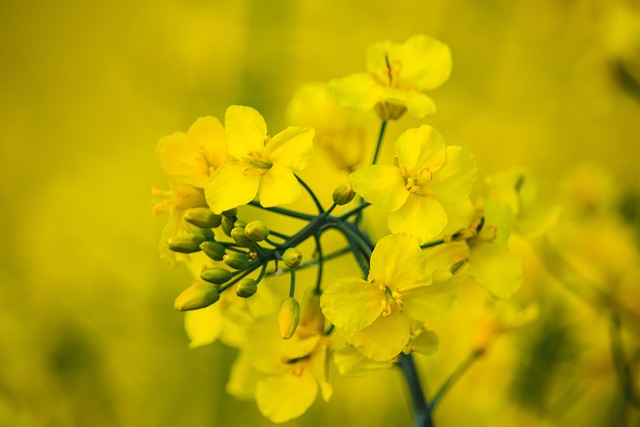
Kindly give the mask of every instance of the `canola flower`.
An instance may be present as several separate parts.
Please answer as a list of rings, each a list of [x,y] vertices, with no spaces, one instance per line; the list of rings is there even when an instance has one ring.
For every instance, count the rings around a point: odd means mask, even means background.
[[[423,92],[436,89],[447,81],[451,73],[452,62],[450,49],[447,45],[431,37],[420,35],[413,35],[402,44],[388,40],[371,44],[367,50],[366,61],[367,72],[353,74],[330,82],[330,87],[341,104],[363,111],[375,109],[382,120],[397,119],[406,111],[419,118],[436,111],[435,102]]]
[[[225,116],[225,130],[228,140],[228,150],[232,160],[219,167],[205,186],[205,192],[207,203],[214,213],[219,213],[248,203],[258,195],[261,205],[265,207],[291,203],[300,196],[300,186],[293,172],[304,169],[310,161],[313,151],[313,142],[314,131],[310,128],[290,127],[272,137],[267,136],[267,127],[263,117],[255,109],[244,106],[232,106],[227,109]]]
[[[399,136],[395,144],[396,165],[372,165],[364,167],[350,175],[350,180],[356,193],[388,214],[388,227],[394,233],[411,233],[422,243],[433,238],[443,231],[448,221],[446,210],[443,204],[460,201],[468,197],[476,177],[475,157],[465,148],[454,146],[446,147],[442,137],[435,129],[426,124],[416,129],[409,129]]]

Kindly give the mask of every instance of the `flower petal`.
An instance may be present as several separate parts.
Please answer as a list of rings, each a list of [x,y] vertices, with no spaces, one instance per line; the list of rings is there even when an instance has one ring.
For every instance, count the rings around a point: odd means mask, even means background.
[[[320,304],[322,310],[325,317],[337,327],[345,330],[352,331],[361,329],[369,325],[373,322],[380,316],[382,311],[381,302],[382,296],[378,287],[359,278],[346,277],[338,280],[329,285],[324,291],[321,297]]]
[[[475,158],[471,152],[463,147],[455,146],[450,146],[446,148],[446,159],[441,168],[436,171],[430,184],[429,189],[434,192],[437,198],[446,202],[455,202],[466,198],[470,193],[476,178],[477,170]]]
[[[396,211],[389,214],[388,219],[388,225],[390,230],[394,233],[408,233],[416,237],[420,245],[440,234],[448,222],[446,213],[440,203],[432,198],[415,194],[411,194],[407,199],[404,205]]]
[[[400,81],[415,85],[422,90],[431,90],[440,86],[449,79],[451,73],[452,63],[452,58],[450,48],[445,44],[433,38],[422,35],[414,35],[405,41],[400,47],[398,51],[398,59],[402,65],[400,76]]]
[[[386,236],[378,241],[371,256],[370,279],[374,280],[376,284],[383,284],[395,288],[402,288],[414,286],[427,281],[425,276],[426,264],[426,259],[415,238],[408,234],[401,233]]]
[[[257,384],[255,396],[257,407],[261,413],[275,423],[282,423],[294,418],[298,417],[306,412],[315,400],[318,392],[318,386],[315,380],[311,374],[307,369],[303,369],[301,375],[295,375],[292,373],[268,377],[261,381]]]
[[[366,200],[386,212],[392,212],[400,208],[405,202],[409,194],[406,188],[399,168],[389,165],[372,165],[360,169],[353,173],[349,176],[354,191]]]
[[[405,165],[408,171],[416,173],[421,169],[426,168],[433,172],[439,169],[445,161],[446,155],[445,143],[440,133],[432,127],[427,125],[423,125],[418,128],[408,129],[399,136],[394,146],[398,159],[399,163]]]
[[[379,102],[381,93],[384,88],[374,79],[367,73],[357,73],[339,79],[335,79],[329,82],[329,87],[339,104],[349,107],[357,109],[361,111],[366,111],[372,109],[377,102]]]
[[[458,294],[458,284],[456,278],[450,273],[445,270],[439,270],[434,273],[432,285],[416,287],[412,289],[402,291],[403,313],[412,319],[422,322],[439,320],[446,316],[450,310],[454,301]]]
[[[300,185],[291,169],[281,164],[275,164],[260,178],[259,193],[260,204],[264,207],[269,207],[291,203],[298,199],[301,192]]]
[[[263,151],[263,155],[269,159],[275,164],[278,163],[289,167],[294,170],[298,171],[303,169],[310,163],[313,153],[313,146],[314,130],[308,127],[304,128],[300,127],[290,127],[277,134],[268,142]]]
[[[260,181],[260,177],[252,173],[247,165],[239,162],[231,162],[223,165],[217,169],[205,187],[205,195],[208,205],[214,213],[219,214],[224,211],[246,204],[254,198],[257,192]]]
[[[368,358],[377,361],[387,361],[397,356],[403,349],[409,340],[410,336],[410,322],[409,318],[400,313],[395,312],[387,317],[380,316],[377,320],[367,327],[359,331],[351,332],[341,332],[345,339]]]
[[[222,333],[223,325],[223,321],[222,314],[220,310],[220,306],[212,305],[205,308],[186,312],[184,320],[186,333],[190,340],[189,348],[194,348],[210,344],[216,341]]]
[[[226,160],[227,156],[227,139],[224,128],[218,119],[212,116],[199,117],[193,124],[192,124],[187,133],[190,143],[203,152],[209,165],[216,168],[223,164]]]
[[[470,249],[469,264],[469,275],[488,290],[492,294],[498,298],[507,299],[519,288],[522,282],[522,267],[521,262],[518,256],[511,252],[506,247],[490,242],[480,242],[472,245]]]
[[[250,107],[244,106],[232,105],[226,110],[225,119],[225,129],[228,139],[228,150],[230,155],[237,159],[241,159],[249,153],[253,152],[262,153],[264,146],[264,141],[267,134],[267,126],[263,118],[258,111]]]

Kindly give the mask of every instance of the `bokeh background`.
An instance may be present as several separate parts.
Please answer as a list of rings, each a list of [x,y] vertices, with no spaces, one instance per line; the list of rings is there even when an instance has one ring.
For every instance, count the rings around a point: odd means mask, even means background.
[[[285,108],[296,87],[306,81],[324,81],[362,70],[368,43],[389,38],[400,41],[415,33],[429,34],[451,45],[455,66],[450,82],[433,93],[439,113],[422,121],[406,118],[389,126],[390,140],[404,128],[426,122],[438,128],[449,144],[464,145],[476,154],[481,175],[513,166],[528,166],[540,180],[542,188],[552,188],[576,164],[595,161],[610,172],[619,186],[637,186],[640,178],[640,3],[631,0],[413,1],[373,2],[369,1],[187,0],[85,2],[76,0],[0,2],[0,427],[66,426],[218,426],[271,425],[257,411],[253,402],[238,402],[223,392],[235,351],[218,344],[189,351],[180,313],[173,311],[173,299],[190,279],[186,270],[172,270],[158,259],[158,240],[165,218],[151,218],[150,188],[167,186],[153,153],[159,137],[186,129],[199,115],[222,116],[228,104],[249,104],[262,112],[273,131],[285,126]],[[335,393],[329,405],[318,401],[306,415],[288,425],[410,425],[401,378],[395,370],[356,379],[335,378]],[[458,385],[439,411],[440,425],[466,425],[472,415],[479,425],[491,425],[492,418],[522,412],[495,398],[495,390],[510,386],[501,351],[494,351]],[[469,335],[459,331],[449,339],[441,336],[441,353],[424,367],[436,384],[459,359],[465,352],[454,352]],[[609,425],[594,412],[574,413],[576,425]],[[601,374],[609,397],[617,387],[612,375]],[[531,425],[554,425],[553,419],[531,416]]]

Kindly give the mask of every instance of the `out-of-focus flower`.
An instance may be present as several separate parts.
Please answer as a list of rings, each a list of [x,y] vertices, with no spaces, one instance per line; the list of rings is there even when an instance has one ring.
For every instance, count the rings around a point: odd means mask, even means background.
[[[371,44],[367,50],[366,61],[367,72],[354,74],[330,82],[330,87],[341,104],[364,111],[374,108],[382,120],[399,118],[407,109],[415,118],[434,113],[436,109],[433,100],[423,93],[437,88],[447,81],[451,72],[452,61],[449,47],[436,39],[422,35],[414,35],[401,44],[387,40]]]
[[[447,214],[441,202],[457,202],[468,197],[476,177],[477,170],[474,156],[464,148],[456,146],[445,147],[442,137],[435,129],[427,125],[408,130],[401,134],[395,144],[397,166],[387,165],[373,165],[362,168],[350,175],[354,191],[370,202],[389,214],[388,219],[388,226],[393,233],[408,233],[414,235],[421,244],[438,235],[447,225]]]
[[[300,186],[293,172],[306,168],[312,157],[314,131],[310,128],[290,127],[272,137],[267,136],[267,129],[264,119],[255,109],[244,106],[232,106],[227,109],[225,117],[225,129],[229,143],[229,154],[234,158],[217,169],[205,187],[206,200],[213,212],[218,213],[249,203],[258,194],[261,205],[266,207],[294,202],[300,196]]]

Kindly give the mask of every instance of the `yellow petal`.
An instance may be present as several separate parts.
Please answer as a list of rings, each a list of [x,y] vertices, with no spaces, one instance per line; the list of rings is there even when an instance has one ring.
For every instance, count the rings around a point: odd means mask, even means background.
[[[351,331],[362,329],[373,322],[381,315],[382,311],[381,303],[383,295],[377,285],[373,285],[361,279],[355,278],[347,277],[338,280],[329,285],[322,294],[320,304],[325,317],[339,328]]]
[[[253,173],[251,169],[245,164],[237,162],[231,162],[223,165],[217,169],[205,187],[205,195],[208,205],[214,213],[219,214],[225,211],[248,203],[254,198],[257,192],[260,181],[260,176]]]
[[[431,285],[417,287],[409,290],[401,291],[403,306],[403,313],[412,319],[422,322],[439,320],[445,317],[449,312],[458,293],[458,284],[456,278],[450,273],[444,270],[439,270],[434,273],[433,282]]]
[[[316,399],[318,388],[316,381],[308,370],[304,369],[300,375],[295,375],[291,373],[275,376],[268,377],[258,383],[256,390],[255,397],[258,408],[261,413],[275,423],[282,423],[294,418],[298,417],[306,412]]]
[[[381,362],[372,360],[367,358],[354,347],[349,346],[334,352],[333,360],[341,375],[348,376],[363,376],[370,373],[373,370],[387,369],[393,366],[393,363],[387,361]]]
[[[499,298],[506,299],[510,297],[520,286],[522,282],[522,267],[521,262],[518,256],[511,252],[506,247],[490,242],[481,242],[475,244],[470,248],[469,267],[469,275],[486,288],[490,293]]]
[[[329,82],[329,87],[339,104],[363,111],[367,111],[373,108],[376,103],[380,100],[383,87],[367,73],[357,73],[338,79],[333,80]]]
[[[199,148],[205,155],[210,166],[217,168],[225,162],[227,155],[227,139],[224,128],[218,119],[212,116],[206,116],[196,120],[188,130],[187,135],[192,146]]]
[[[415,286],[421,283],[428,282],[425,275],[426,265],[426,259],[415,238],[408,234],[401,233],[389,235],[379,240],[371,256],[370,279],[372,279],[378,284],[383,284],[395,288],[405,288]]]
[[[213,305],[202,309],[186,312],[184,320],[186,333],[190,340],[189,348],[194,348],[210,344],[214,342],[218,339],[222,332],[223,319],[219,306]]]
[[[310,128],[293,127],[289,127],[274,136],[267,144],[264,149],[263,155],[272,162],[284,165],[296,171],[304,169],[310,163],[313,153],[313,146],[314,130]]]
[[[372,165],[360,169],[353,173],[349,176],[354,191],[366,200],[386,212],[392,212],[400,208],[406,202],[409,193],[406,188],[399,168],[389,165]]]
[[[476,178],[477,170],[475,158],[471,152],[463,147],[455,146],[451,146],[446,148],[446,159],[441,168],[436,171],[430,184],[429,189],[434,192],[437,199],[447,202],[455,202],[466,198],[470,193]]]
[[[399,136],[394,147],[398,158],[398,162],[406,167],[409,172],[418,173],[420,169],[427,168],[433,173],[441,167],[445,161],[446,155],[446,151],[444,141],[440,133],[432,127],[427,125],[423,125],[418,128],[408,129]]]
[[[264,207],[269,207],[291,203],[298,199],[301,192],[300,185],[291,169],[281,164],[275,164],[260,178],[259,193],[260,204]]]
[[[264,147],[264,141],[267,134],[267,127],[263,117],[255,109],[245,106],[232,105],[226,110],[225,119],[225,129],[228,139],[228,150],[230,155],[237,159],[241,159],[251,153],[261,153]]]
[[[395,312],[387,317],[380,316],[374,323],[359,331],[351,332],[341,332],[345,339],[368,358],[377,361],[388,361],[398,355],[403,349],[409,340],[410,336],[410,319],[400,313]]]
[[[388,219],[388,225],[390,230],[394,233],[408,233],[414,236],[420,244],[424,243],[441,233],[448,221],[446,213],[440,203],[429,197],[411,194],[403,206],[396,211],[389,214]]]
[[[252,400],[258,383],[264,376],[252,367],[246,352],[241,352],[236,360],[231,367],[230,371],[229,380],[226,386],[226,392],[238,399],[247,400]]]
[[[452,62],[451,51],[447,45],[433,38],[422,35],[414,35],[405,41],[400,47],[398,51],[398,58],[402,65],[400,73],[400,79],[402,83],[412,83],[422,90],[432,90],[440,86],[448,80],[451,74]]]

